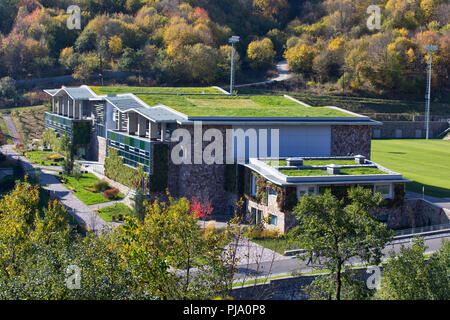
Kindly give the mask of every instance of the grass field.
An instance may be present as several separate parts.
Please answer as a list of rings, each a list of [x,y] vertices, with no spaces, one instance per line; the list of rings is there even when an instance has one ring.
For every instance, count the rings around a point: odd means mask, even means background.
[[[425,186],[425,194],[438,197],[450,197],[450,141],[433,139],[429,140],[417,139],[394,139],[390,140],[372,140],[372,155],[371,159],[375,162],[391,170],[401,173],[405,177],[415,181],[406,184],[408,190],[415,192],[422,193],[422,186]]]

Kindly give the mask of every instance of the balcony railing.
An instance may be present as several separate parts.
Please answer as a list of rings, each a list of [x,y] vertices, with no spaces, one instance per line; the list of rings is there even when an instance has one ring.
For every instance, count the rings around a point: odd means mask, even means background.
[[[136,168],[138,165],[142,166],[144,171],[151,174],[151,146],[152,142],[150,140],[131,136],[125,133],[109,130],[107,130],[107,145],[118,150],[119,155],[123,158],[123,163]]]
[[[47,112],[46,112],[44,116],[45,126],[47,128],[53,129],[61,134],[65,134],[66,132],[70,137],[72,134],[72,120],[66,117],[59,115]]]

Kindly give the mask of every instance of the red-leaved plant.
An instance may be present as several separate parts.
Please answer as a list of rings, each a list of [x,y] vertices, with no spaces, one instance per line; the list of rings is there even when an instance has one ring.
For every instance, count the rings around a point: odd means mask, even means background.
[[[199,219],[203,219],[210,216],[213,210],[213,208],[210,203],[206,204],[201,203],[196,197],[193,197],[190,204],[190,212],[191,216],[195,216]]]

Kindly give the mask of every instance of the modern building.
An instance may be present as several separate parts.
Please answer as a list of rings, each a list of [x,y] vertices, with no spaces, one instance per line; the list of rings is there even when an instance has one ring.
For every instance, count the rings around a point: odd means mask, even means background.
[[[161,196],[166,189],[175,197],[194,197],[213,206],[215,214],[228,214],[234,210],[235,201],[242,197],[246,197],[246,208],[253,221],[257,221],[263,216],[271,216],[271,227],[284,232],[292,225],[292,216],[284,202],[295,193],[295,201],[304,194],[316,193],[325,187],[335,186],[370,185],[386,197],[395,197],[394,185],[404,186],[405,178],[370,162],[372,126],[381,124],[368,118],[336,107],[313,107],[286,95],[231,95],[217,87],[196,88],[94,87],[82,86],[77,88],[67,88],[45,90],[52,98],[52,112],[45,113],[45,126],[61,134],[67,133],[77,147],[79,157],[104,165],[106,176],[132,187],[138,172],[144,175],[151,197]],[[256,177],[267,182],[256,184]],[[256,196],[265,192],[267,199]],[[272,162],[277,159],[281,161],[275,166]],[[282,198],[280,194],[291,194]],[[332,164],[338,165],[334,170]]]

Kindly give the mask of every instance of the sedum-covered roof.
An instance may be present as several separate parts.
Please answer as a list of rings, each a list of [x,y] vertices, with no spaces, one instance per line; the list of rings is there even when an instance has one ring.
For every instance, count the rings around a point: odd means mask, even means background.
[[[310,107],[283,96],[279,95],[241,95],[235,96],[227,94],[215,87],[206,87],[202,88],[194,87],[121,87],[91,87],[94,92],[99,95],[111,95],[125,93],[132,93],[150,106],[159,105],[165,105],[191,118],[196,118],[201,117],[206,118],[210,117],[225,118],[353,118],[358,116],[335,108],[327,107]]]

